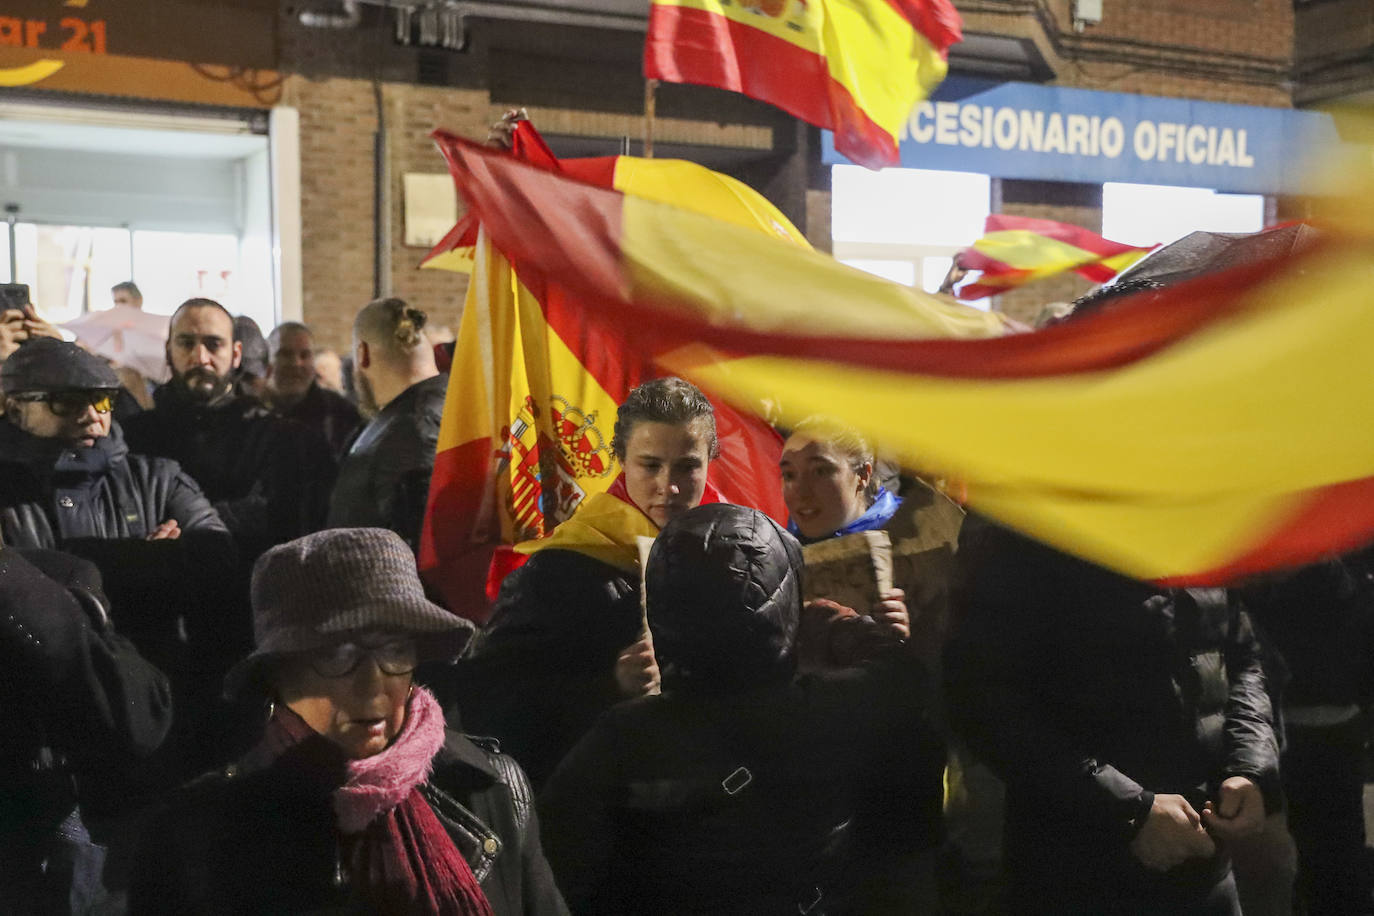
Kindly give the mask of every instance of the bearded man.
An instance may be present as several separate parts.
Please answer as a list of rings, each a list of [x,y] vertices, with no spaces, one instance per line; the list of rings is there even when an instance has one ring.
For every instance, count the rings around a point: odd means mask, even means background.
[[[237,394],[234,382],[242,357],[242,345],[234,340],[234,318],[218,301],[195,297],[182,304],[171,317],[166,353],[173,379],[154,393],[155,408],[131,419],[124,430],[133,451],[171,458],[196,480],[238,542],[241,555],[250,560],[273,545],[321,528],[335,471],[333,459],[325,439],[299,425],[277,417],[257,401]]]

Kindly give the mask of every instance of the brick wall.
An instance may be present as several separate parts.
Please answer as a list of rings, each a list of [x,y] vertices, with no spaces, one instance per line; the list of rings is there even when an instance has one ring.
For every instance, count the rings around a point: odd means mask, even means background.
[[[1326,2],[1305,4],[1298,9],[1295,22],[1295,67],[1298,82],[1293,94],[1299,103],[1313,102],[1374,90],[1374,4],[1366,0],[1326,0]]]
[[[1105,0],[1102,21],[1077,31],[1071,18],[1072,0],[983,0],[964,11],[965,31],[1006,35],[1031,41],[1056,74],[1055,84],[1084,88],[1282,107],[1292,106],[1289,81],[1293,54],[1294,17],[1291,0]]]
[[[282,103],[296,107],[300,113],[303,310],[305,321],[313,327],[319,345],[345,349],[349,345],[352,316],[371,296],[373,288],[373,135],[377,125],[370,83],[356,80],[312,81],[293,76],[285,87]]]

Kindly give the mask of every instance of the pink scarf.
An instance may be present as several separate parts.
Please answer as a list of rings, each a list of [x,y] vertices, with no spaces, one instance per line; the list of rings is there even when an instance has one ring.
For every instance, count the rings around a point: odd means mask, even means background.
[[[445,736],[443,712],[430,692],[418,687],[412,692],[403,729],[387,749],[368,758],[347,761],[345,782],[332,793],[344,857],[359,892],[375,912],[382,914],[430,913],[439,916],[492,916],[492,909],[471,868],[416,787],[427,779]],[[260,748],[275,757],[313,732],[291,711],[280,705]]]

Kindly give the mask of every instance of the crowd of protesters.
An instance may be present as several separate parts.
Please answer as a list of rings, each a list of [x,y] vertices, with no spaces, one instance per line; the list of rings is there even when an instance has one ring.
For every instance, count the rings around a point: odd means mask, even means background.
[[[415,568],[447,386],[421,310],[395,298],[372,301],[358,311],[343,372],[325,362],[308,325],[288,321],[267,333],[211,299],[186,300],[168,320],[165,384],[150,386],[68,341],[27,306],[0,314],[0,656],[7,739],[0,746],[0,912],[31,913],[1186,914],[1373,913],[1361,802],[1374,660],[1374,577],[1368,557],[1347,557],[1229,589],[1163,589],[1070,557],[965,510],[911,471],[884,475],[872,442],[832,418],[814,417],[785,432],[777,475],[788,524],[722,501],[708,480],[719,446],[712,402],[682,378],[653,379],[633,390],[617,412],[612,447],[622,474],[543,540],[527,543],[481,628],[433,602]],[[804,546],[878,530],[889,538],[894,586],[863,608],[804,598]],[[113,290],[121,308],[141,306],[136,285]]]

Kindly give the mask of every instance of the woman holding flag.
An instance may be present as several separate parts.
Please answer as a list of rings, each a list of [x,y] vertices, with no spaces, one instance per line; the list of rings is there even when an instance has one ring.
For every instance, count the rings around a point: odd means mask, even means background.
[[[528,560],[504,580],[491,617],[451,676],[465,729],[494,737],[523,765],[537,788],[601,712],[620,700],[657,691],[659,674],[644,628],[636,538],[653,538],[667,521],[700,504],[720,501],[707,479],[708,464],[718,455],[714,409],[701,390],[681,379],[670,377],[646,382],[633,389],[618,410],[612,447],[623,472],[607,492],[589,497],[573,516],[544,538],[515,546]]]

